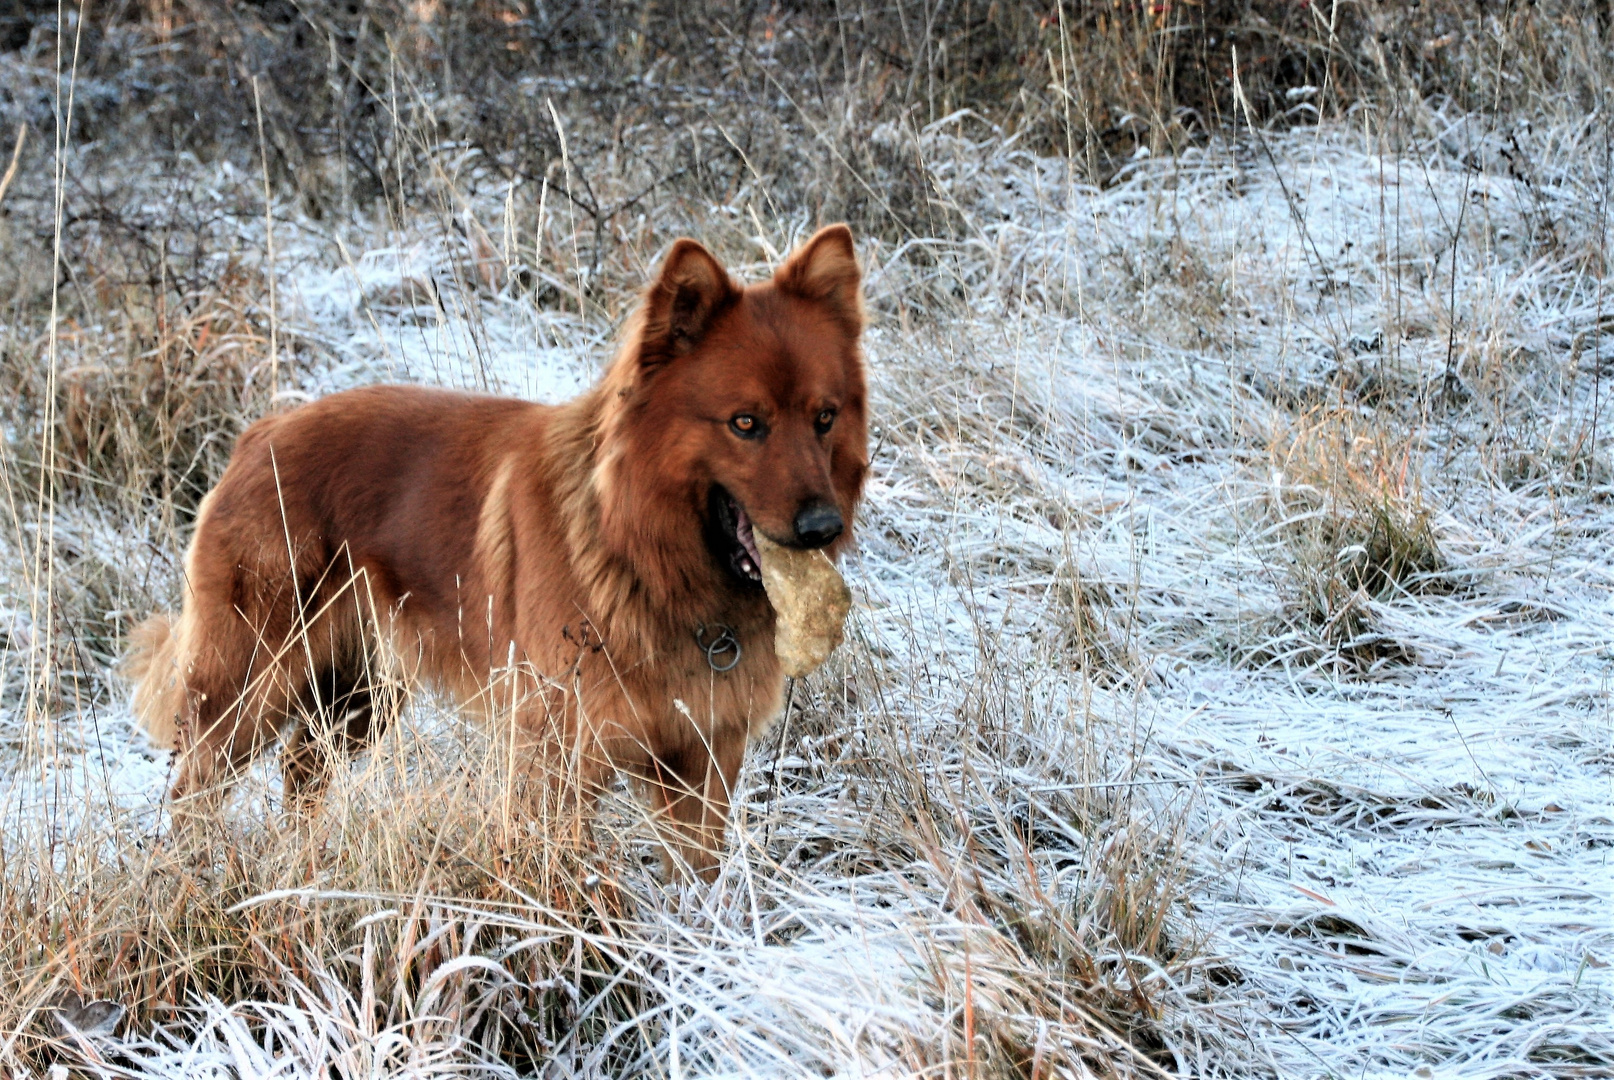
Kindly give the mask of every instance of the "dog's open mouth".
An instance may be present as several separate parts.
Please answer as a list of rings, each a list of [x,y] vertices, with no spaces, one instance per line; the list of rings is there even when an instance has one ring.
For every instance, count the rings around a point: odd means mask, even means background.
[[[752,523],[742,506],[721,486],[713,485],[709,498],[709,510],[706,530],[708,543],[720,562],[742,581],[761,584],[761,560],[754,540]]]

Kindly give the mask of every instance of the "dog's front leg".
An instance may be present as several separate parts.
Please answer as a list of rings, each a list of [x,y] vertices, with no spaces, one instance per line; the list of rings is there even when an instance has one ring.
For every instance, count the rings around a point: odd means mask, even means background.
[[[563,864],[589,862],[597,848],[592,825],[597,805],[616,772],[594,739],[575,735],[575,718],[549,702],[514,715],[499,767],[506,773],[499,813],[507,859],[515,859],[518,850],[535,841],[543,843],[547,856],[558,856]]]
[[[643,776],[658,836],[662,845],[664,868],[668,879],[681,872],[710,883],[715,878],[722,853],[731,798],[743,758],[745,745],[742,733],[729,738],[715,737],[709,746],[698,745],[659,755]]]

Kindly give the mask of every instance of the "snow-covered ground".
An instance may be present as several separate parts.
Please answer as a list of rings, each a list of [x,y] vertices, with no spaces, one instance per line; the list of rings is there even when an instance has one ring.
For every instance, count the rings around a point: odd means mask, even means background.
[[[803,691],[802,710],[752,764],[721,883],[707,892],[636,883],[638,936],[598,942],[662,1002],[639,1033],[572,1034],[553,1050],[548,1074],[902,1076],[966,1071],[972,1037],[1034,1076],[1153,1068],[1114,1049],[1096,994],[1135,986],[1162,1065],[1189,1075],[1496,1077],[1610,1075],[1614,1068],[1614,797],[1614,572],[1608,450],[1589,440],[1607,324],[1598,266],[1600,178],[1577,163],[1578,130],[1530,134],[1538,160],[1564,163],[1530,187],[1485,164],[1495,133],[1435,117],[1424,139],[1394,155],[1345,128],[1138,164],[1102,192],[959,121],[926,133],[917,147],[970,229],[965,240],[867,246],[876,451],[858,552],[847,565],[859,601],[847,650]],[[557,400],[585,385],[609,352],[609,330],[501,289],[443,289],[446,234],[424,227],[355,255],[291,246],[278,282],[283,323],[333,356],[304,390],[405,377]],[[266,1003],[208,1001],[164,1032],[131,1032],[116,1067],[143,1076],[435,1075],[462,1070],[480,1055],[428,992],[399,1016],[332,980]],[[8,719],[0,747],[50,745],[0,780],[4,842],[29,848],[41,812],[62,839],[110,817],[122,829],[154,829],[166,763],[143,745],[120,702],[57,715],[45,735]],[[1303,614],[1307,528],[1343,508],[1328,467],[1366,473],[1384,497],[1426,507],[1443,564],[1380,598],[1354,597],[1350,641]],[[1153,867],[1171,895],[1168,944],[1130,940],[1114,900]],[[440,912],[509,935],[591,934],[536,906],[494,911],[441,898]],[[62,509],[57,542],[153,561],[87,509]],[[35,633],[18,576],[0,623],[11,645],[0,678],[23,680]],[[1317,430],[1350,430],[1348,461],[1296,451]],[[1056,963],[1035,944],[1052,925],[1095,955]],[[626,1039],[648,1048],[627,1063],[608,1049]],[[397,898],[375,897],[376,919],[396,918]]]

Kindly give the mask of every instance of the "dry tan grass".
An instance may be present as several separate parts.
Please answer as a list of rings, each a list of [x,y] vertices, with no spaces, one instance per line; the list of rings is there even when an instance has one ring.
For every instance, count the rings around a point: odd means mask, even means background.
[[[169,310],[124,312],[123,326],[113,334],[69,325],[59,337],[61,365],[52,412],[57,426],[53,471],[67,492],[87,483],[191,510],[222,469],[236,437],[250,420],[272,409],[278,390],[295,388],[303,371],[295,348],[270,353],[262,276],[232,266],[204,292],[182,296]],[[47,410],[34,396],[39,384],[20,377],[15,386],[17,408],[26,416],[43,416]]]
[[[1270,510],[1288,551],[1286,617],[1294,631],[1266,639],[1254,656],[1260,662],[1322,664],[1357,673],[1369,672],[1386,663],[1409,659],[1401,644],[1375,627],[1369,605],[1405,594],[1450,589],[1431,509],[1424,500],[1421,458],[1411,439],[1393,437],[1385,424],[1364,420],[1352,410],[1324,407],[1301,414],[1272,440]]]
[[[470,930],[475,911],[537,913],[556,933],[501,957],[505,966],[531,988],[526,992],[473,970],[449,988],[461,1003],[465,1037],[485,1043],[489,1054],[538,1055],[536,1039],[558,1022],[544,982],[579,962],[604,981],[618,973],[608,957],[592,954],[586,940],[618,934],[612,923],[625,914],[609,882],[583,887],[585,860],[561,841],[576,824],[487,814],[508,801],[494,748],[485,746],[472,757],[408,742],[401,728],[353,783],[343,784],[316,819],[287,818],[250,799],[201,835],[154,834],[129,821],[112,820],[52,851],[48,834],[10,838],[1,870],[7,881],[0,921],[4,930],[0,1027],[9,1033],[11,1060],[48,1061],[61,1034],[47,1008],[67,991],[119,1002],[136,1030],[172,1017],[175,1007],[199,1000],[275,1000],[294,986],[316,987],[333,978],[382,1002],[377,1020],[388,1024],[412,1013],[417,997],[449,961],[512,943],[508,932]],[[378,900],[390,903],[396,916],[370,921]],[[537,1025],[537,1031],[498,1022],[515,1015]]]

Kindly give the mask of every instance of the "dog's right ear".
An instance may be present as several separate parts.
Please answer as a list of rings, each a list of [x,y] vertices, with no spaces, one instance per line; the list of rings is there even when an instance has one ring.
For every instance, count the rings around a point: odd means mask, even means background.
[[[688,353],[698,345],[712,322],[739,294],[739,290],[716,259],[698,242],[685,238],[674,244],[646,296],[639,352],[640,370],[653,369],[670,360]]]

